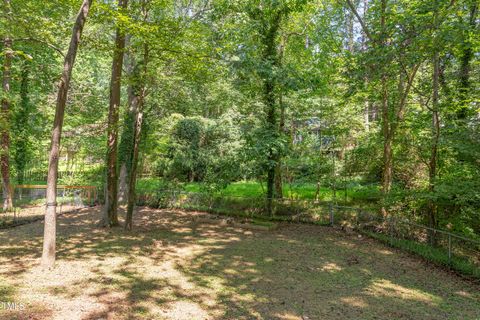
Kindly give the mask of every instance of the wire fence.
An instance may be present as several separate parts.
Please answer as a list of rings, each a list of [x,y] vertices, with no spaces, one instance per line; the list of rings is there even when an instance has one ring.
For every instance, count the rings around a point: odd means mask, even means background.
[[[398,217],[385,217],[377,210],[370,208],[352,207],[306,199],[272,199],[273,206],[271,216],[267,212],[267,199],[263,197],[247,197],[217,194],[196,193],[174,190],[162,190],[152,194],[139,195],[138,204],[161,208],[172,208],[202,211],[220,214],[265,218],[274,220],[303,222],[334,226],[347,230],[353,230],[378,239],[392,245],[421,255],[427,259],[453,268],[464,273],[480,277],[480,241],[473,239],[448,231],[429,227],[407,219]]]
[[[43,219],[45,214],[46,194],[46,186],[42,185],[18,185],[12,187],[12,207],[5,210],[0,210],[0,228],[7,228],[24,224]],[[97,204],[98,202],[98,193],[96,187],[92,186],[57,186],[57,215]],[[2,195],[0,198],[1,204],[5,201]]]

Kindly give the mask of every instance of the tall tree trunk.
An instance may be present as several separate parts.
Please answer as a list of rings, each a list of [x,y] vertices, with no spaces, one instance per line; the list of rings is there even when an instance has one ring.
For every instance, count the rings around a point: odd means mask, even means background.
[[[460,100],[462,103],[461,107],[456,116],[460,119],[465,119],[468,114],[468,104],[470,89],[471,86],[470,81],[471,61],[474,56],[472,40],[470,34],[471,33],[479,32],[477,25],[478,3],[473,0],[469,7],[469,16],[468,27],[465,32],[467,34],[463,36],[463,41],[460,62],[460,86],[459,90]]]
[[[393,133],[390,115],[390,111],[388,89],[388,78],[386,66],[382,64],[381,79],[381,104],[382,122],[383,146],[383,159],[382,182],[382,192],[385,197],[390,192],[393,181]],[[387,37],[386,22],[386,14],[387,0],[382,0],[381,5],[380,24],[381,28],[380,35],[380,48],[385,48],[387,45],[386,41]],[[385,217],[387,212],[385,207],[382,207],[381,211]]]
[[[44,237],[41,264],[44,268],[50,268],[54,266],[56,249],[56,200],[58,169],[58,162],[59,158],[60,144],[65,108],[72,71],[84,25],[93,0],[84,0],[82,4],[72,31],[72,36],[67,54],[65,57],[63,70],[59,85],[54,122],[52,133],[47,181],[46,200],[46,207],[44,229]]]
[[[370,126],[370,104],[369,97],[368,95],[365,99],[364,116],[364,125],[365,131],[369,132]],[[363,51],[367,51],[367,36],[364,30],[362,28],[362,41],[361,46]],[[363,0],[363,20],[366,17],[368,9],[368,0]],[[365,86],[365,88],[367,88],[369,79],[368,80],[368,76],[365,76],[364,80]]]
[[[127,168],[127,162],[125,161],[121,161],[120,164],[118,192],[118,204],[122,205],[125,204],[128,198],[128,178],[129,174]],[[123,141],[123,137],[122,135],[122,139]]]
[[[143,98],[136,115],[134,133],[132,163],[130,171],[128,196],[126,217],[125,226],[125,230],[131,230],[133,226],[133,211],[135,206],[136,194],[136,183],[137,169],[139,149],[142,128],[143,118]],[[144,90],[142,90],[142,97]]]
[[[267,129],[271,134],[272,139],[278,135],[275,94],[276,80],[273,75],[274,68],[278,63],[278,59],[276,47],[276,37],[278,32],[281,16],[281,14],[278,14],[271,23],[263,36],[263,61],[269,66],[269,70],[265,76],[263,87],[263,100],[265,108]],[[267,199],[266,208],[268,216],[273,214],[273,202],[275,182],[275,177],[276,165],[279,159],[276,151],[271,147],[268,153],[267,160]]]
[[[347,15],[346,20],[346,25],[348,44],[348,50],[352,55],[354,52],[354,45],[355,41],[354,32],[354,16],[352,12],[346,8],[345,10]],[[358,5],[358,3],[355,4]]]
[[[133,53],[126,55],[127,63],[127,71],[129,80],[127,92],[128,96],[128,109],[124,121],[123,130],[119,147],[119,162],[120,166],[119,187],[118,199],[119,203],[126,203],[128,199],[128,186],[130,173],[130,169],[132,165],[133,144],[134,138],[134,130],[139,99],[138,94],[135,94],[135,84],[138,80],[138,71],[136,67],[136,62]],[[131,36],[127,36],[127,44]]]
[[[276,124],[275,104],[274,91],[274,83],[273,79],[266,79],[264,86],[264,99],[267,110],[267,124],[269,131],[273,133],[277,131]],[[269,151],[267,161],[268,159],[267,178],[267,207],[266,207],[268,215],[273,215],[273,200],[274,194],[275,172],[276,164],[278,159],[272,147]]]
[[[382,120],[383,144],[383,160],[382,183],[382,191],[384,195],[388,194],[391,190],[393,179],[393,133],[390,124],[388,103],[385,92],[382,101]],[[388,90],[384,88],[384,91]]]
[[[434,52],[432,62],[433,66],[432,81],[432,138],[431,151],[429,163],[429,189],[432,194],[435,190],[435,180],[437,176],[437,168],[438,146],[440,135],[439,108],[439,86],[440,66],[439,51],[434,40]],[[430,228],[436,228],[437,205],[434,199],[429,200],[428,217],[428,223]],[[435,233],[431,230],[428,231],[428,240],[431,245],[436,245],[436,240]],[[438,2],[435,0],[434,27],[436,30],[438,26]]]
[[[103,219],[101,225],[110,227],[119,225],[117,208],[118,200],[118,192],[117,156],[119,111],[121,95],[121,81],[125,44],[125,35],[123,30],[118,27],[116,31],[115,49],[113,54],[112,71],[110,89],[110,99],[107,135],[108,135],[107,148],[107,181],[106,190],[107,194]],[[118,0],[119,8],[126,9],[128,5],[128,0]]]
[[[388,78],[386,66],[382,64],[381,81],[381,101],[382,124],[383,144],[383,159],[382,182],[382,191],[384,198],[390,192],[393,181],[393,133],[390,115],[390,111],[388,89]],[[385,48],[387,45],[386,14],[387,0],[382,0],[381,4],[380,27],[381,25],[380,40],[380,48]],[[387,216],[387,209],[382,205],[381,211],[384,217]]]
[[[279,156],[275,167],[275,197],[279,199],[283,199],[283,185],[282,164],[282,160]],[[283,102],[283,93],[280,93],[279,99],[280,113],[279,133],[282,135],[284,134],[285,126],[285,106]]]
[[[364,105],[364,127],[366,132],[368,132],[370,129],[370,103],[366,98]],[[367,80],[364,81],[367,82]]]
[[[0,168],[2,179],[3,201],[4,199],[3,210],[9,210],[13,208],[12,191],[10,187],[10,168],[9,164],[10,146],[10,137],[9,133],[10,121],[10,103],[9,99],[11,75],[11,68],[13,55],[12,44],[12,40],[8,35],[3,38],[4,50],[3,76],[2,86],[3,94],[0,124],[1,132],[1,141]],[[4,14],[8,17],[12,14],[10,0],[4,0],[5,10]]]
[[[20,88],[20,109],[15,120],[16,132],[18,136],[15,143],[15,154],[14,159],[17,172],[17,183],[22,185],[24,181],[25,171],[27,161],[28,147],[27,143],[28,139],[28,130],[27,130],[30,111],[29,86],[30,66],[28,62],[25,62],[22,67],[21,83]]]

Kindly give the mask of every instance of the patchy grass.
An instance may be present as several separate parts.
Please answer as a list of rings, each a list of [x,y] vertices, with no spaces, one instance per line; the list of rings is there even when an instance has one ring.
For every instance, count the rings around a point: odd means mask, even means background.
[[[348,234],[331,228],[308,225],[284,224],[276,231],[257,231],[213,224],[196,224],[193,218],[204,213],[142,209],[135,216],[135,230],[128,233],[119,228],[110,230],[96,228],[95,224],[100,216],[100,209],[87,209],[59,217],[58,236],[58,260],[55,270],[43,271],[37,266],[40,254],[43,225],[39,222],[0,232],[0,278],[5,298],[25,303],[25,311],[0,311],[0,319],[220,319],[476,319],[480,318],[480,284],[456,276],[410,255],[388,247],[374,240],[354,234]]]

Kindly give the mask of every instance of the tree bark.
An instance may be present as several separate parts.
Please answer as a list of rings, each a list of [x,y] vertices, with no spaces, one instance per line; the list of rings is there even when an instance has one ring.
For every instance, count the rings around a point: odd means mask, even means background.
[[[270,25],[263,38],[264,51],[263,54],[263,61],[269,65],[269,71],[265,78],[263,86],[263,97],[265,108],[267,130],[272,133],[271,136],[272,138],[276,136],[278,131],[277,124],[275,94],[276,82],[273,75],[273,70],[278,60],[275,41],[280,23],[280,15],[278,15],[273,22],[273,25]],[[276,165],[279,158],[273,148],[270,148],[267,158],[267,203],[266,208],[268,216],[273,214],[273,199],[274,195],[275,173]]]
[[[118,192],[118,204],[122,205],[123,203],[124,205],[128,198],[128,178],[129,174],[127,170],[127,164],[125,161],[121,161],[123,162],[120,162],[119,183]]]
[[[267,110],[267,124],[268,128],[272,133],[277,130],[276,125],[275,105],[274,90],[274,83],[273,79],[266,79],[264,86],[264,100]],[[270,149],[268,154],[267,163],[268,161],[267,174],[267,205],[266,207],[268,216],[273,214],[273,200],[274,194],[275,172],[277,157],[272,149]]]
[[[135,87],[134,83],[138,80],[138,71],[136,67],[136,62],[133,53],[126,56],[127,62],[127,70],[129,81],[127,92],[128,96],[128,110],[125,116],[123,130],[119,147],[119,158],[120,168],[118,202],[121,204],[128,202],[128,193],[129,187],[128,187],[130,172],[132,165],[133,146],[134,136],[134,130],[136,119],[139,98],[138,94],[135,94]],[[127,36],[126,42],[128,43],[131,36]]]
[[[17,183],[22,185],[24,181],[25,171],[27,162],[28,146],[27,142],[29,137],[27,127],[28,129],[28,121],[31,107],[29,97],[29,86],[30,66],[28,62],[25,62],[22,67],[20,91],[20,109],[15,120],[15,124],[17,137],[15,143],[15,151],[14,159],[17,172]]]
[[[1,120],[0,124],[1,132],[1,143],[0,168],[2,179],[3,201],[4,199],[3,208],[4,211],[11,210],[13,206],[12,195],[12,190],[10,186],[10,167],[9,162],[10,136],[9,132],[10,120],[10,103],[9,99],[11,75],[11,70],[13,55],[12,44],[12,40],[8,35],[3,38],[4,50],[3,76],[2,83],[3,95],[1,111]],[[7,16],[11,15],[11,5],[10,0],[4,0],[5,9],[5,13]]]
[[[390,114],[389,105],[388,86],[386,70],[385,71],[386,66],[382,66],[381,87],[382,85],[382,129],[384,141],[383,152],[383,162],[382,185],[382,191],[384,195],[388,194],[390,192],[393,180],[393,134],[391,128]],[[381,33],[380,46],[385,48],[387,35],[386,26],[386,0],[382,0],[381,3],[381,17],[380,15]]]
[[[283,185],[282,164],[282,160],[279,156],[275,167],[275,197],[279,199],[283,199]],[[280,116],[279,131],[280,135],[284,135],[285,123],[285,106],[283,102],[283,95],[284,94],[280,93],[279,101],[280,109]]]
[[[393,133],[391,129],[390,119],[389,115],[388,98],[387,88],[385,84],[386,80],[382,80],[382,121],[383,145],[383,160],[382,183],[382,191],[384,195],[388,194],[391,190],[393,179]]]
[[[460,62],[460,83],[459,94],[462,105],[457,114],[458,119],[465,119],[468,115],[468,99],[470,91],[471,86],[470,81],[471,61],[474,56],[472,40],[470,38],[470,32],[478,32],[477,27],[477,22],[478,4],[474,0],[469,7],[469,14],[468,27],[466,31],[467,35],[463,37],[463,42],[461,55]]]
[[[117,27],[116,34],[115,47],[113,56],[111,82],[110,87],[110,98],[107,135],[108,135],[107,148],[107,180],[106,191],[107,195],[106,200],[104,214],[101,224],[107,227],[119,226],[117,209],[118,199],[118,185],[117,162],[118,129],[120,101],[121,97],[121,81],[125,44],[125,36],[124,32],[121,28]],[[126,9],[128,5],[128,0],[119,0],[118,3],[119,8]]]
[[[127,230],[131,230],[133,226],[133,211],[135,206],[136,196],[136,183],[137,169],[139,149],[143,119],[143,108],[139,105],[139,109],[136,115],[135,124],[134,135],[133,148],[132,163],[129,180],[130,180],[128,191],[127,211],[126,215],[125,228]],[[142,94],[143,96],[143,89]]]
[[[439,84],[440,66],[439,51],[436,46],[434,50],[432,62],[433,66],[432,81],[432,138],[431,151],[429,163],[429,191],[433,194],[435,191],[435,182],[437,175],[438,146],[440,135],[439,106]],[[430,228],[436,228],[437,206],[436,202],[433,200],[429,200],[428,211],[428,223]],[[435,234],[432,230],[428,230],[428,242],[432,245],[436,245],[436,239]],[[438,28],[438,8],[435,8],[434,17],[434,27]],[[434,5],[438,6],[437,0]]]
[[[141,65],[135,63],[132,56],[132,72],[134,75],[131,87],[130,86],[129,94],[131,94],[131,102],[135,116],[135,119],[133,129],[133,137],[131,155],[131,164],[129,174],[129,179],[127,198],[127,208],[125,224],[125,229],[130,231],[133,227],[133,212],[136,202],[136,183],[140,143],[142,134],[143,114],[143,109],[145,101],[146,89],[146,82],[147,76],[149,55],[148,52],[148,44],[144,42],[143,51],[143,58],[141,72],[139,66]],[[142,9],[144,21],[148,20],[148,11],[144,1]]]
[[[265,72],[263,84],[263,103],[265,108],[266,122],[266,128],[270,134],[270,139],[275,139],[278,135],[277,115],[276,96],[277,81],[274,74],[275,68],[279,65],[280,59],[280,53],[277,49],[277,38],[281,20],[283,16],[288,13],[280,10],[272,17],[262,21],[264,25],[262,37],[262,61],[269,70]],[[270,147],[267,156],[267,186],[266,209],[268,215],[273,215],[273,203],[275,183],[276,168],[280,158],[279,153],[272,147]]]
[[[52,268],[55,262],[56,246],[56,200],[59,154],[62,129],[66,102],[72,71],[84,25],[93,0],[84,0],[81,6],[72,31],[72,36],[67,54],[65,57],[63,70],[59,85],[54,122],[52,133],[47,181],[46,200],[46,205],[43,248],[41,264],[44,268]]]

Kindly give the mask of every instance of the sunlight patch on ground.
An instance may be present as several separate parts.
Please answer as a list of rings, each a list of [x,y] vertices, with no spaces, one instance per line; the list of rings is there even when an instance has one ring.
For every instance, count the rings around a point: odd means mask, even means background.
[[[394,253],[393,251],[386,249],[380,249],[378,250],[377,251],[377,252],[382,254],[385,255],[393,255]]]
[[[363,298],[357,297],[342,297],[340,300],[344,303],[354,307],[361,308],[367,308],[368,306],[368,305]]]
[[[381,296],[385,297],[389,297],[408,300],[413,300],[426,303],[433,306],[434,305],[436,306],[442,302],[441,298],[432,294],[423,291],[419,289],[409,288],[394,283],[388,280],[384,279],[379,279],[381,280],[376,280],[367,288],[367,292],[372,295],[377,297]]]
[[[330,262],[322,266],[320,270],[326,272],[337,272],[342,270],[342,268],[335,263]]]
[[[480,317],[478,286],[435,268],[424,268],[421,261],[396,251],[390,252],[385,246],[373,241],[359,241],[355,235],[347,235],[331,228],[290,224],[273,232],[255,232],[247,235],[244,231],[210,225],[195,226],[191,220],[192,213],[148,209],[142,208],[134,217],[135,230],[129,233],[120,228],[108,229],[97,228],[93,223],[100,214],[98,209],[81,211],[74,215],[64,215],[59,220],[59,251],[56,269],[45,272],[38,267],[43,225],[38,223],[0,232],[0,242],[4,251],[0,253],[0,267],[2,280],[8,288],[15,288],[15,298],[28,305],[25,319],[49,320],[54,319],[83,320],[173,319],[246,320],[252,319],[311,320],[361,319],[366,314],[372,318],[384,319],[388,315],[392,319],[412,320],[456,318],[473,320]],[[19,319],[19,313],[0,311],[0,320]],[[435,289],[425,282],[426,277],[436,282]],[[5,243],[12,243],[14,250]]]
[[[474,298],[471,293],[465,292],[467,291],[459,290],[461,291],[456,291],[455,294],[459,296],[468,298],[473,299],[474,299]],[[479,302],[479,309],[480,307],[480,300]]]
[[[302,317],[300,317],[292,313],[288,312],[283,312],[285,313],[279,313],[275,314],[276,318],[280,320],[303,320]]]

